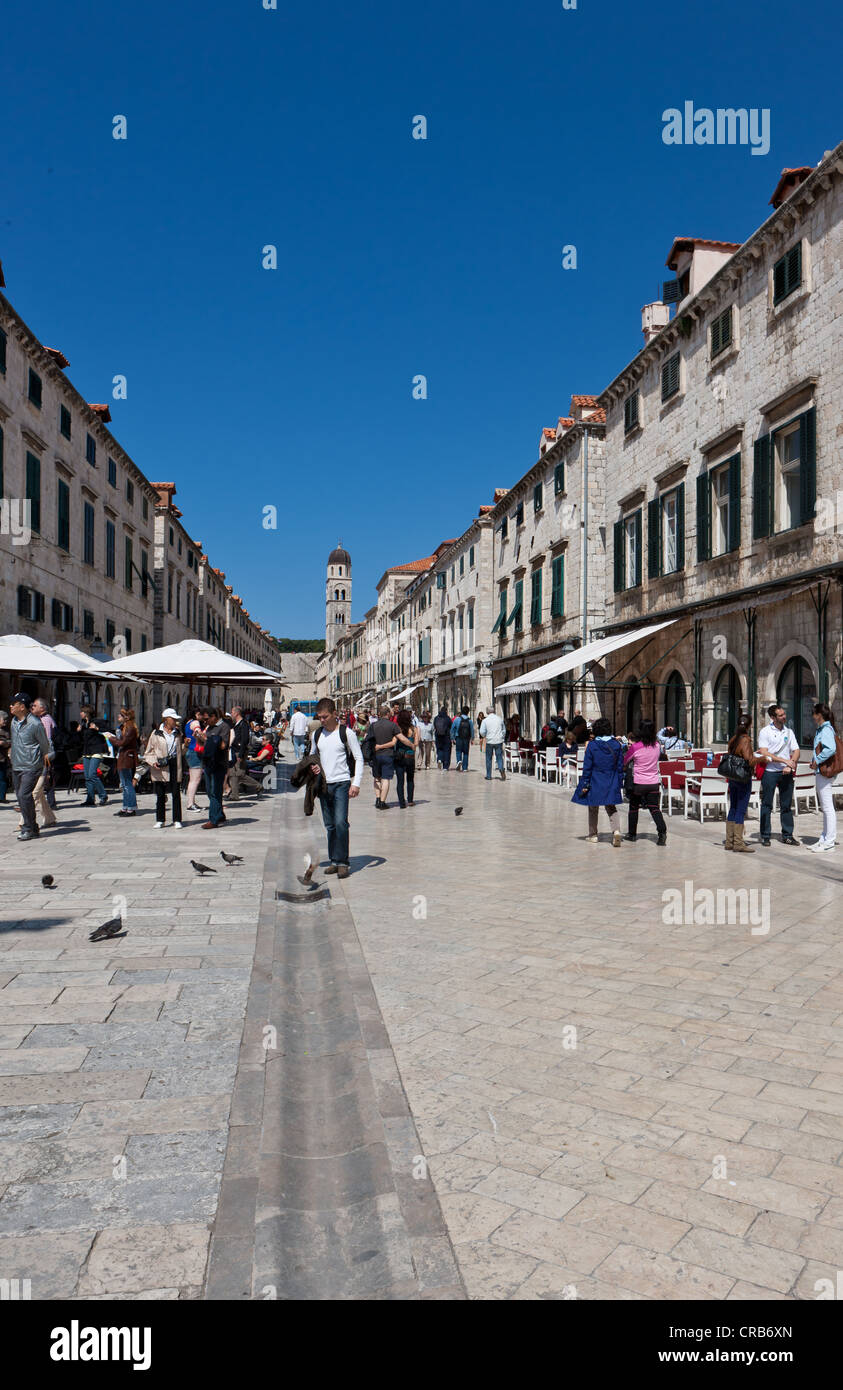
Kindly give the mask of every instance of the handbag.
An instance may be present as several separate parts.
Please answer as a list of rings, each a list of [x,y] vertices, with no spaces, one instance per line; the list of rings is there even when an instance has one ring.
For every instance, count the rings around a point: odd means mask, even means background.
[[[748,760],[737,754],[727,752],[722,755],[717,771],[728,780],[743,783],[751,783],[753,776],[753,766]]]
[[[634,759],[631,759],[624,770],[623,785],[624,792],[626,793],[627,797],[631,797],[634,793]]]
[[[839,772],[843,771],[843,738],[839,735],[835,733],[835,740],[836,746],[834,754],[822,762],[817,765],[818,770],[822,775],[830,778],[834,776]]]

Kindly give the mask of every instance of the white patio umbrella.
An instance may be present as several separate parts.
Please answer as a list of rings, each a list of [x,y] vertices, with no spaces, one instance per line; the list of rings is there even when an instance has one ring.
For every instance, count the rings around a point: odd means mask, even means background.
[[[80,674],[91,675],[96,679],[111,680],[118,680],[122,678],[117,675],[103,670],[104,663],[92,656],[69,644],[58,644],[50,650],[63,657],[66,661],[77,663]],[[134,681],[135,677],[125,676],[126,681]]]
[[[84,672],[84,668],[77,662],[69,659],[28,636],[20,634],[0,635],[0,670],[23,674],[51,675],[68,678],[73,678]]]
[[[206,682],[228,685],[247,684],[252,685],[285,684],[280,673],[233,656],[207,643],[194,639],[187,640],[102,663],[101,668],[105,673],[130,674],[147,679]]]

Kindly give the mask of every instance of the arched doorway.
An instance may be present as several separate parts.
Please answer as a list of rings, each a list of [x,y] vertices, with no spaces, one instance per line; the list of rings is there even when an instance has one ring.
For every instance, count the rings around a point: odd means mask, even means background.
[[[678,733],[684,732],[684,728],[686,708],[686,688],[684,680],[679,672],[674,670],[668,678],[665,686],[664,707],[664,724],[676,729]]]
[[[637,680],[629,680],[626,702],[626,721],[624,733],[629,732],[637,733],[642,717],[642,694],[641,687]]]
[[[778,679],[776,699],[787,711],[787,722],[797,736],[801,747],[807,748],[812,746],[815,729],[812,718],[812,708],[817,699],[816,685],[811,668],[802,657],[796,656],[787,661]]]
[[[739,711],[739,683],[737,673],[733,666],[727,665],[722,668],[714,687],[713,720],[713,742],[727,744],[735,730]]]

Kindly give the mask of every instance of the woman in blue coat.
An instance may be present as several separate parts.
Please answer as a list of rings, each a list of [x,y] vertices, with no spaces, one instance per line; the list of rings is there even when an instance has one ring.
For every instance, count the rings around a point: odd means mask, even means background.
[[[588,806],[588,842],[597,843],[598,812],[601,806],[605,807],[610,823],[613,847],[621,847],[620,821],[618,807],[622,800],[622,783],[624,752],[623,746],[612,734],[612,726],[606,718],[599,718],[592,726],[592,739],[586,747],[581,778],[572,797],[573,802]]]

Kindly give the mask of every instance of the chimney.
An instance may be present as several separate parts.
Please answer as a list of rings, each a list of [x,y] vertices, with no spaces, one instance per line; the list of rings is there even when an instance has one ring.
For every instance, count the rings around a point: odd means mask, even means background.
[[[642,327],[646,344],[668,324],[670,318],[670,306],[662,301],[657,301],[645,305],[642,309]]]

